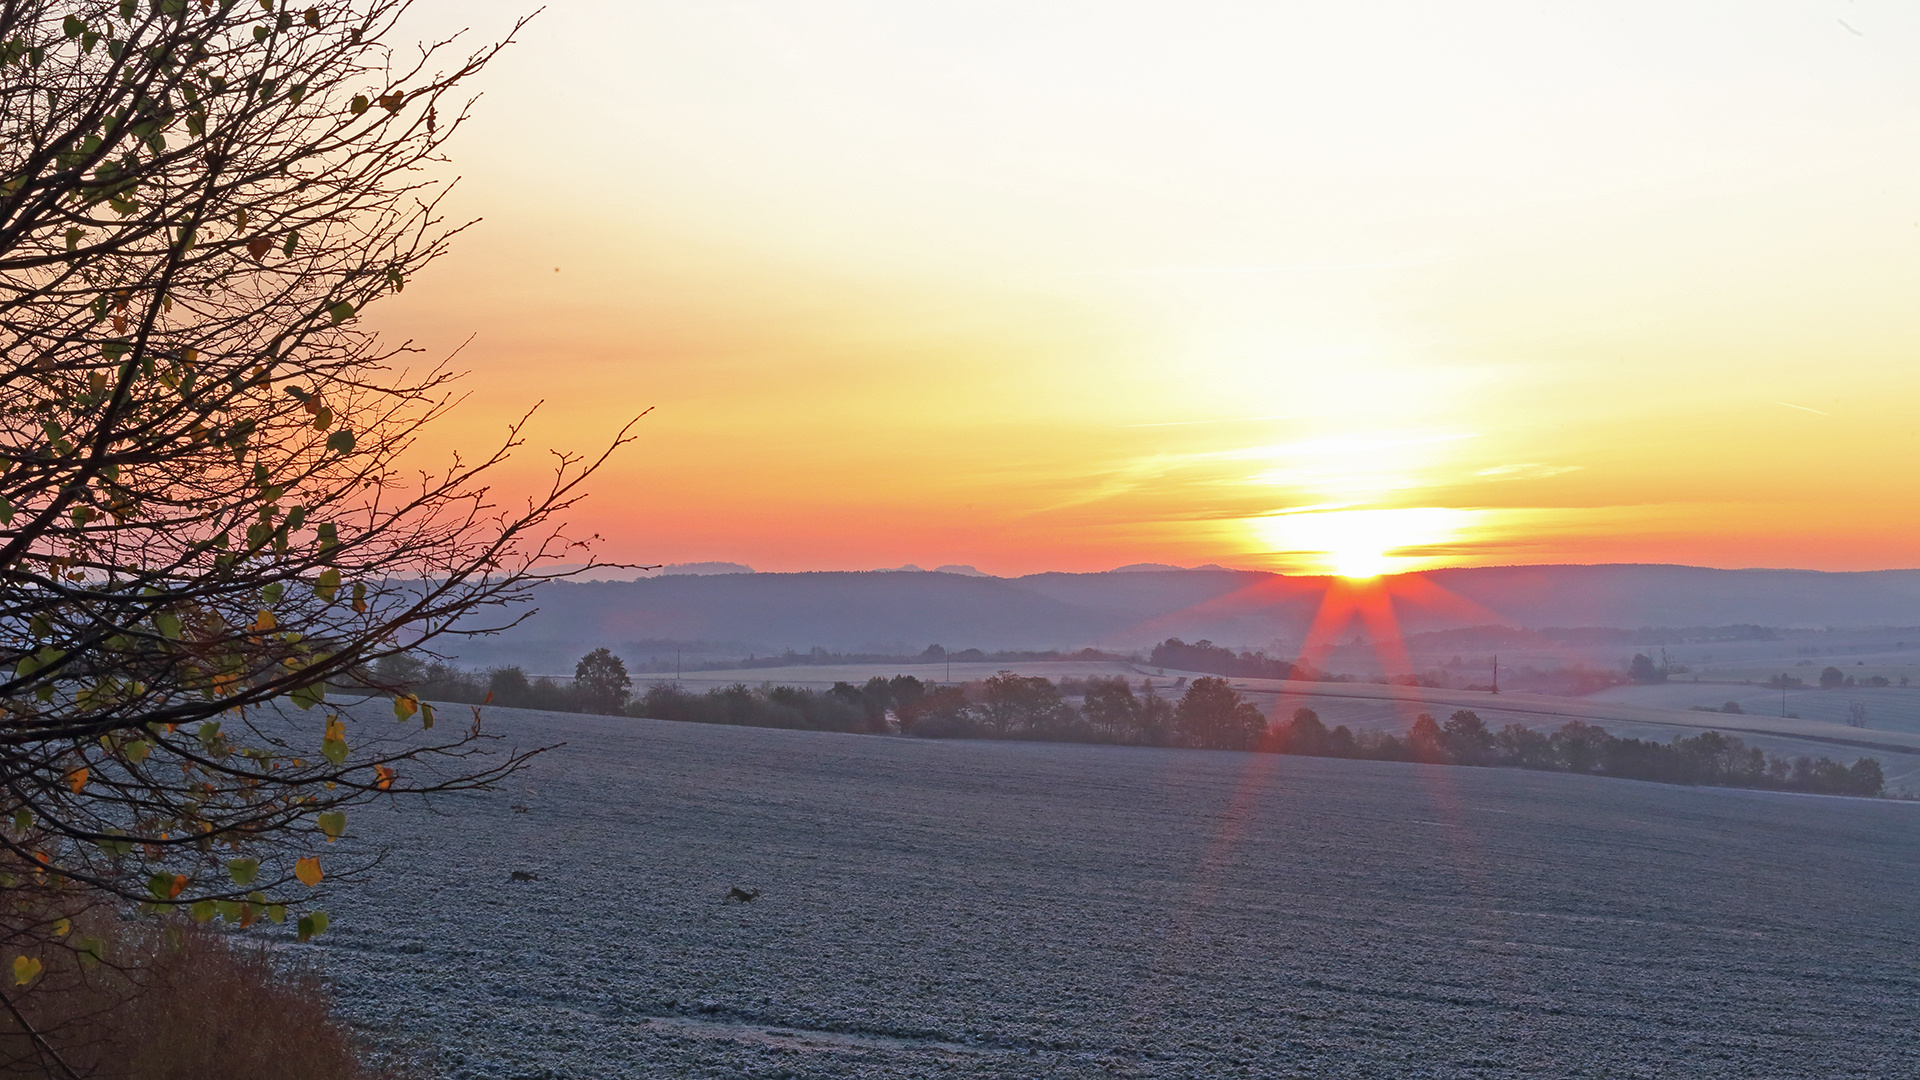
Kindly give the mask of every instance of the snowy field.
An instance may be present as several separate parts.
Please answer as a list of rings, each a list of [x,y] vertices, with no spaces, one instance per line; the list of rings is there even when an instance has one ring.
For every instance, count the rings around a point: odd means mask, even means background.
[[[389,870],[330,898],[335,928],[307,951],[338,979],[342,1010],[367,1030],[431,1051],[443,1077],[1888,1077],[1920,1074],[1920,805],[1657,785],[1516,771],[1069,745],[929,741],[714,727],[493,709],[486,723],[517,743],[568,742],[500,791],[446,799],[437,810],[360,810],[351,831],[392,848]],[[723,901],[733,886],[761,891],[750,904]]]

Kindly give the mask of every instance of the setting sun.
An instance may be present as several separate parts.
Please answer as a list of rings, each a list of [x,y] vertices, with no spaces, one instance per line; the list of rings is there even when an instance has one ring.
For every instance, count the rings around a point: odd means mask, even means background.
[[[1258,551],[1288,568],[1306,572],[1330,573],[1349,578],[1370,578],[1386,573],[1423,569],[1440,562],[1446,548],[1470,536],[1474,514],[1470,511],[1441,507],[1350,509],[1343,507],[1308,507],[1255,518],[1249,522]]]

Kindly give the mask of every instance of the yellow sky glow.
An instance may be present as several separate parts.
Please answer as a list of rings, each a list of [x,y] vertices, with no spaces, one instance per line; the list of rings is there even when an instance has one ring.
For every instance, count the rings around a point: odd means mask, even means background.
[[[1637,561],[1856,568],[1914,565],[1920,381],[1920,9],[1883,2],[1711,5],[1067,3],[562,3],[552,5],[478,84],[485,94],[452,151],[462,179],[452,212],[486,218],[445,261],[370,318],[445,355],[463,342],[471,399],[421,450],[429,457],[492,435],[531,400],[546,400],[532,443],[588,448],[644,407],[656,409],[576,517],[612,558],[651,562],[727,559],[774,571],[968,563],[997,574],[1162,561],[1337,572],[1475,563]],[[415,29],[499,33],[517,6],[425,0]],[[531,454],[510,479],[535,481]]]

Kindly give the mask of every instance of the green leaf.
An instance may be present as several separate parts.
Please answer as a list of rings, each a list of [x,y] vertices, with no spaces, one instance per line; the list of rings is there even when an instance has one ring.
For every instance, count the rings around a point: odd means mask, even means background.
[[[308,710],[317,705],[323,704],[325,699],[323,684],[315,683],[292,690],[288,696],[290,701],[302,710]]]
[[[85,22],[75,15],[68,15],[63,22],[63,31],[68,39],[77,38],[86,31],[87,27]]]
[[[241,921],[241,906],[239,902],[230,900],[219,900],[214,903],[216,914],[224,920],[236,924]]]
[[[330,567],[319,575],[314,588],[316,595],[324,601],[330,603],[334,600],[341,582],[340,570]]]
[[[124,746],[124,751],[128,759],[136,764],[143,762],[151,752],[151,744],[143,740],[133,740]]]
[[[157,631],[165,638],[169,640],[178,640],[182,632],[182,623],[178,615],[168,612],[155,613],[152,620]]]
[[[283,256],[292,256],[297,248],[300,239],[298,231],[290,231],[282,247],[282,252]]]
[[[17,833],[24,833],[31,829],[36,818],[30,809],[22,808],[14,813],[12,821],[14,829]]]
[[[355,307],[351,302],[341,301],[328,306],[327,311],[333,324],[337,325],[352,317],[355,313]]]
[[[267,906],[266,914],[269,920],[276,924],[280,924],[284,923],[286,916],[286,910],[284,904],[272,904]]]
[[[337,838],[343,834],[346,820],[344,812],[335,811],[317,814],[317,823],[322,832],[331,840]]]
[[[261,597],[269,604],[277,603],[282,597],[284,593],[284,583],[275,581],[263,586],[261,590]]]
[[[357,116],[365,112],[370,107],[370,102],[367,96],[363,95],[355,95],[352,99],[350,106],[350,110],[351,114]]]
[[[319,552],[323,555],[339,545],[336,525],[332,523],[321,523],[316,528],[319,544]]]
[[[343,428],[329,435],[325,443],[327,450],[343,455],[351,452],[354,448],[356,440],[352,431]]]
[[[257,877],[259,866],[258,860],[250,858],[241,858],[228,861],[226,867],[230,877],[236,885],[243,886],[251,884]]]
[[[195,922],[203,924],[211,920],[216,911],[215,902],[209,899],[203,899],[192,904],[190,908],[191,915]]]
[[[311,937],[325,932],[329,924],[328,916],[322,911],[316,910],[300,918],[297,924],[300,942],[305,942]]]
[[[163,901],[169,899],[174,882],[173,875],[162,872],[155,872],[150,876],[147,885],[149,893],[154,899]]]
[[[105,959],[107,944],[101,937],[85,936],[75,939],[75,946],[78,960],[83,967],[91,968]]]

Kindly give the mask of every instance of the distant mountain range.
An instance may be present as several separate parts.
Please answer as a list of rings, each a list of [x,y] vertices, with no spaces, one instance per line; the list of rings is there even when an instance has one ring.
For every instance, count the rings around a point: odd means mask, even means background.
[[[1046,573],[999,579],[974,570],[677,574],[630,581],[550,582],[536,590],[537,613],[507,634],[447,644],[464,665],[516,664],[541,672],[566,672],[583,652],[604,645],[635,661],[681,653],[689,660],[777,654],[787,650],[911,654],[937,643],[953,650],[1140,649],[1171,636],[1286,652],[1300,643],[1334,581],[1211,567],[1190,569],[1137,567],[1102,573]],[[1448,569],[1384,579],[1403,635],[1495,623],[1523,628],[1693,626],[1748,623],[1782,628],[1920,626],[1920,569],[1841,573],[1787,570],[1721,570],[1669,565],[1613,564]],[[1346,634],[1368,632],[1357,622]]]

